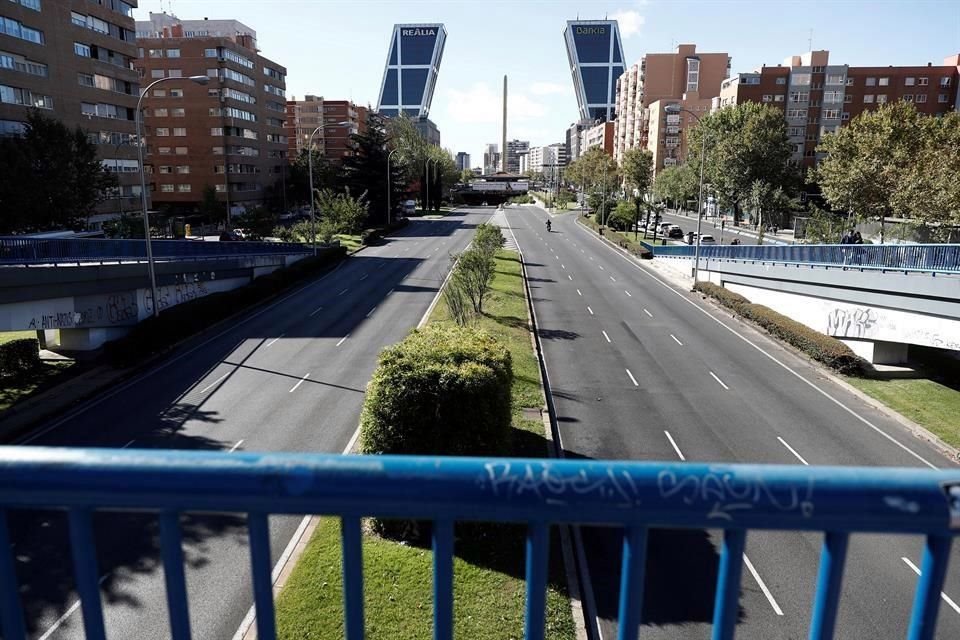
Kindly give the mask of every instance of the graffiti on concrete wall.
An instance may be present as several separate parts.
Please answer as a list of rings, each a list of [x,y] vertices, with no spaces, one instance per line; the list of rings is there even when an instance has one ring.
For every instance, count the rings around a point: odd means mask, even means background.
[[[209,292],[205,282],[200,281],[157,287],[157,296],[158,307],[161,312],[166,308],[206,296]],[[153,297],[151,289],[143,289],[141,292],[143,309],[147,315],[152,314],[153,310]]]
[[[827,314],[827,335],[854,338],[861,338],[867,335],[870,329],[876,325],[878,320],[876,312],[869,307],[865,308],[858,307],[848,308],[835,307]]]

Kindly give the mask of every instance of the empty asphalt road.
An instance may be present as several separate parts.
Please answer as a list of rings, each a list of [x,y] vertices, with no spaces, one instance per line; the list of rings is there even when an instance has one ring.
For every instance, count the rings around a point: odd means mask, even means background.
[[[475,208],[432,220],[416,219],[382,245],[370,247],[344,261],[335,271],[245,315],[229,326],[185,344],[159,364],[23,439],[22,443],[49,446],[317,452],[342,453],[357,429],[364,392],[381,349],[402,339],[424,314],[450,268],[449,253],[461,251],[469,242],[475,225],[489,218],[492,211]],[[105,514],[96,516],[96,541],[108,638],[150,640],[170,637],[155,516]],[[193,638],[230,639],[252,604],[246,522],[244,516],[186,516],[182,522]],[[81,611],[77,607],[65,517],[62,513],[11,514],[15,556],[32,639],[83,638]],[[300,524],[301,518],[271,518],[271,551],[275,562]]]
[[[510,207],[507,216],[527,265],[563,449],[568,457],[826,465],[953,467],[954,463],[908,433],[902,426],[825,378],[816,368],[741,324],[612,249],[575,222],[576,214],[553,216],[553,233],[545,230],[546,212],[535,207]],[[818,534],[750,532],[745,553],[738,638],[795,639],[807,636],[822,536]],[[651,533],[642,638],[709,638],[720,538],[716,531],[658,531]],[[839,612],[837,638],[905,638],[923,542],[919,537],[852,536]],[[615,637],[621,539],[617,530],[583,530],[590,582],[603,638]],[[943,600],[940,605],[938,638],[960,638],[960,570],[955,549]]]

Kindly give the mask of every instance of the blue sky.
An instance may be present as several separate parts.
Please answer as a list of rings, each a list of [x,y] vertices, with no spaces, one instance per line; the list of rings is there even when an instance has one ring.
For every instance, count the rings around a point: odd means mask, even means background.
[[[287,95],[300,97],[308,93],[375,106],[393,23],[444,22],[448,38],[430,115],[440,128],[444,148],[471,153],[473,166],[481,165],[483,144],[500,140],[500,89],[503,74],[510,76],[509,137],[529,140],[534,146],[562,141],[566,127],[577,118],[577,108],[561,35],[567,19],[618,18],[628,65],[649,53],[670,51],[678,43],[695,43],[702,52],[725,51],[733,57],[732,73],[749,71],[765,63],[774,65],[808,50],[811,28],[813,48],[830,50],[830,62],[864,66],[941,64],[946,56],[960,52],[960,3],[955,0],[792,1],[670,0],[624,1],[505,0],[385,1],[271,0],[140,0],[137,18],[163,9],[185,19],[236,18],[256,30],[262,54],[287,67]]]

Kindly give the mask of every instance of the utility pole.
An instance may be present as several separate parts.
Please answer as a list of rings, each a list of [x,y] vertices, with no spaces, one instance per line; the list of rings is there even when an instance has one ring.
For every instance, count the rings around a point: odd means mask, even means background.
[[[507,148],[507,106],[508,86],[507,75],[504,75],[503,82],[502,129],[502,144],[501,165],[501,169],[505,174],[507,171],[507,159],[508,155]]]

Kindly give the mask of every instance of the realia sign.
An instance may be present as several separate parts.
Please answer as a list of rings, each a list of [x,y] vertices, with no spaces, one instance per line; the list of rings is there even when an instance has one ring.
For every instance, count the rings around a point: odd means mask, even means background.
[[[415,28],[411,29],[401,29],[401,37],[416,36],[436,36],[436,29],[432,28]]]

